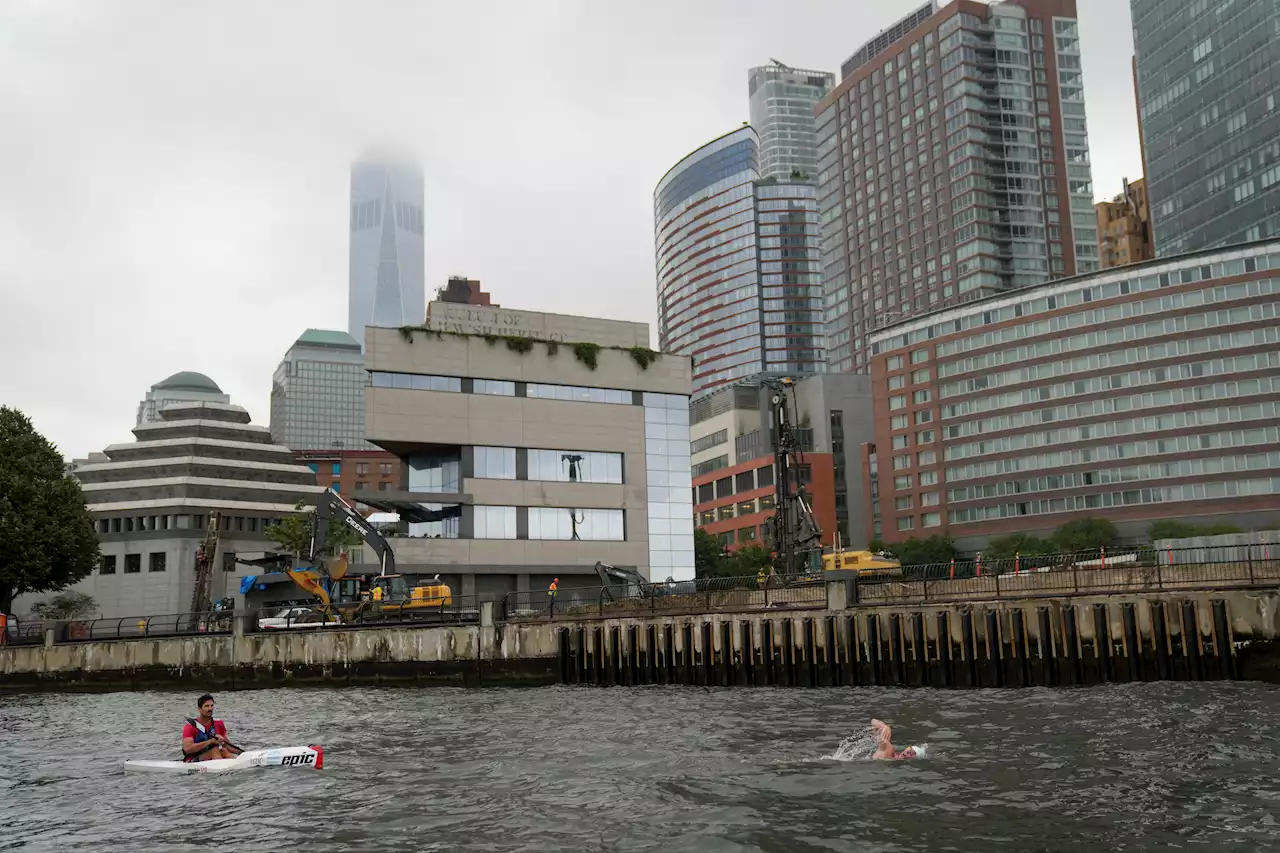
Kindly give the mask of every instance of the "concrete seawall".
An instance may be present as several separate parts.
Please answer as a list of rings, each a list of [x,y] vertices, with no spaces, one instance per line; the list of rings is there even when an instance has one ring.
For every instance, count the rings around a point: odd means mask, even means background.
[[[555,683],[613,685],[650,684],[818,686],[869,685],[956,687],[1054,686],[1129,681],[1243,679],[1280,682],[1280,589],[1237,588],[1159,591],[1049,597],[1038,595],[994,601],[911,602],[863,601],[842,583],[831,583],[826,602],[801,609],[758,607],[732,612],[621,615],[600,607],[596,614],[494,624],[488,611],[480,625],[311,630],[243,636],[204,636],[64,643],[0,648],[0,689],[137,689],[170,685],[242,688],[313,684],[545,685]]]
[[[0,648],[0,689],[143,689],[152,687],[192,685],[232,689],[311,684],[346,685],[357,684],[534,685],[558,682],[558,641],[551,625],[507,625],[498,627],[450,626],[343,631],[330,629],[244,636],[198,636]]]

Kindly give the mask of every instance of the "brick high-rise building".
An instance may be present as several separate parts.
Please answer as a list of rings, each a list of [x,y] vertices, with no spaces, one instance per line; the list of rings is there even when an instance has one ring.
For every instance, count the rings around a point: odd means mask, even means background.
[[[1151,232],[1151,220],[1145,181],[1140,179],[1131,183],[1125,180],[1123,192],[1108,202],[1101,202],[1095,205],[1102,268],[1109,268],[1152,259],[1154,254]]]
[[[1075,0],[1014,0],[989,4],[958,0],[940,9],[927,5],[871,41],[841,67],[845,77],[818,106],[819,204],[823,218],[823,254],[827,360],[831,369],[865,371],[868,366],[868,335],[873,329],[923,312],[1099,268]]]

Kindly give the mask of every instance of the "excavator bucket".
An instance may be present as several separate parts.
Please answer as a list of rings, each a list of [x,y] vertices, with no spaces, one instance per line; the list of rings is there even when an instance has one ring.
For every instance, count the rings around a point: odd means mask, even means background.
[[[329,596],[319,578],[318,574],[313,570],[303,570],[285,569],[288,576],[300,587],[320,599],[322,606],[328,608],[330,601]]]
[[[348,554],[344,550],[329,568],[329,576],[332,581],[336,581],[345,577],[348,572],[349,566]]]

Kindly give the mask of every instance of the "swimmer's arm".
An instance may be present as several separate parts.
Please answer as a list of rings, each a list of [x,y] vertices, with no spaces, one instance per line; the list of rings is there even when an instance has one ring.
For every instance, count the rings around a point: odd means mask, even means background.
[[[877,719],[872,719],[871,723],[872,727],[876,729],[879,735],[880,741],[887,744],[891,741],[891,728],[881,720]]]

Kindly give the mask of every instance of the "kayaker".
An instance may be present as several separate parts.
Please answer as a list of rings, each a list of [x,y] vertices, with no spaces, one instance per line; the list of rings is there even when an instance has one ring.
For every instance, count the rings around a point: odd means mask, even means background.
[[[188,718],[182,734],[182,744],[183,760],[187,762],[203,761],[233,757],[243,751],[226,741],[227,733],[224,721],[213,719],[214,699],[210,694],[204,694],[197,700],[198,716],[194,718]]]

